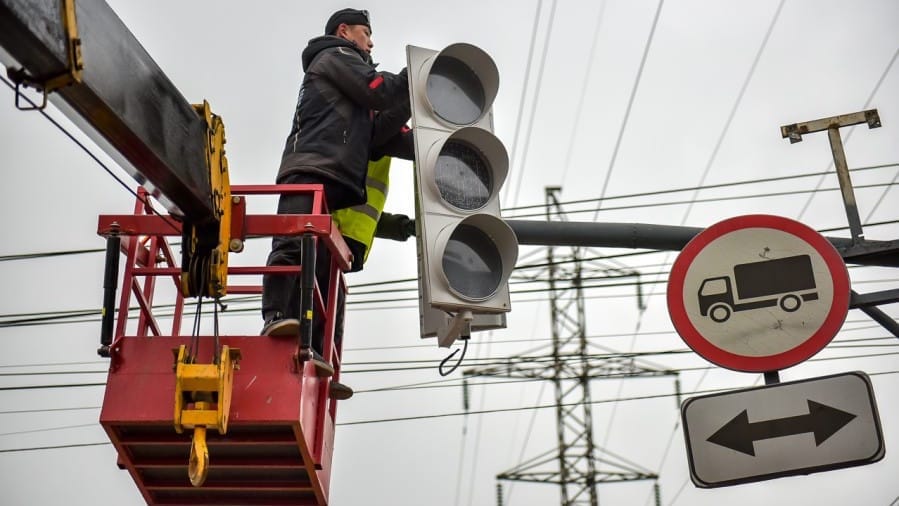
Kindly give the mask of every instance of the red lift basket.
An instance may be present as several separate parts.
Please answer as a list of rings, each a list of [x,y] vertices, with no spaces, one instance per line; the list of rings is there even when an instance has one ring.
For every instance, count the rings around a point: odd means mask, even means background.
[[[107,236],[117,232],[126,261],[112,342],[109,347],[110,367],[100,421],[117,451],[119,467],[128,471],[149,505],[327,505],[337,403],[328,397],[328,381],[339,379],[341,351],[333,339],[338,290],[346,290],[342,273],[349,268],[350,254],[329,214],[325,214],[321,185],[232,186],[232,241],[261,236],[315,234],[332,252],[329,300],[323,300],[316,286],[313,309],[325,318],[324,358],[336,368],[333,378],[318,378],[310,361],[297,362],[298,339],[220,333],[220,344],[241,350],[239,369],[234,371],[230,412],[226,435],[209,430],[206,441],[209,451],[208,477],[203,485],[195,488],[188,477],[191,431],[177,434],[172,421],[175,384],[173,349],[191,342],[190,328],[185,335],[181,330],[182,316],[193,322],[193,314],[184,315],[185,303],[178,290],[180,271],[167,237],[181,237],[180,224],[172,217],[152,214],[141,188],[133,215],[104,215],[99,218],[98,234]],[[314,212],[308,215],[246,215],[246,196],[290,193],[313,192]],[[243,276],[252,276],[258,281],[262,273],[300,273],[300,267],[232,266],[228,266],[228,295],[261,294],[261,286],[232,284]],[[214,336],[199,336],[199,358],[212,362]],[[174,303],[155,300],[156,282],[159,277],[174,281],[174,290],[160,290],[159,297],[174,297]],[[171,320],[171,331],[165,334],[160,325]],[[154,305],[162,311],[165,315],[154,314]],[[231,264],[240,255],[230,254]]]

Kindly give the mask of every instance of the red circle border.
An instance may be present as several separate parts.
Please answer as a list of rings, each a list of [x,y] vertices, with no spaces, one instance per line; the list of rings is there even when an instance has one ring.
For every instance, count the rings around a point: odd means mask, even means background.
[[[787,368],[806,360],[820,351],[832,340],[844,323],[849,308],[850,286],[848,271],[841,256],[830,242],[816,231],[798,221],[774,215],[757,214],[730,218],[714,224],[698,234],[685,246],[673,264],[666,295],[670,318],[678,334],[693,351],[714,364],[733,370],[748,372],[769,372]],[[683,289],[687,270],[701,251],[714,240],[728,233],[748,228],[770,228],[791,234],[803,240],[815,249],[823,258],[833,281],[833,301],[826,317],[820,328],[802,343],[791,349],[775,355],[755,357],[740,355],[722,349],[705,339],[691,322],[687,314],[683,298]]]

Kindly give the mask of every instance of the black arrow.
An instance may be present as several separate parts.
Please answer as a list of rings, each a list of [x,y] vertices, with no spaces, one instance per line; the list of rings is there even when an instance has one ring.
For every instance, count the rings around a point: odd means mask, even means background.
[[[748,419],[748,411],[744,410],[706,440],[708,441],[745,454],[755,456],[754,441],[799,434],[813,432],[817,447],[857,416],[811,400],[807,400],[809,410],[808,414],[750,423]]]

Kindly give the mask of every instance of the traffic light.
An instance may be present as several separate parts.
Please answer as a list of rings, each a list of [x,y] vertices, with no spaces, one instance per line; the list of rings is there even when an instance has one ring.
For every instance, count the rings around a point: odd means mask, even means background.
[[[442,313],[436,318],[441,346],[447,346],[461,333],[466,333],[474,320],[474,326],[497,327],[504,323],[503,313],[510,311],[508,279],[517,259],[518,245],[514,232],[500,217],[499,191],[507,176],[509,161],[505,147],[492,133],[492,104],[498,90],[499,77],[496,65],[486,53],[473,45],[458,43],[439,51],[407,46],[407,57],[416,164],[417,230],[422,327],[423,335],[435,329],[435,314]]]

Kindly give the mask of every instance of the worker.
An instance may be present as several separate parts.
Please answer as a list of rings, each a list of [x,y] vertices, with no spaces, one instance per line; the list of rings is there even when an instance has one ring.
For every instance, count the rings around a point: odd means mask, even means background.
[[[335,211],[332,216],[353,256],[350,272],[360,271],[368,257],[375,237],[404,241],[415,234],[415,222],[406,215],[383,212],[389,187],[389,174],[391,162],[391,155],[410,160],[414,158],[411,129],[404,127],[401,131],[382,145],[373,147],[368,169],[366,186],[367,202],[363,204]],[[343,321],[345,301],[344,294],[341,290],[338,294],[334,339],[335,345],[339,348],[343,333]],[[347,399],[353,395],[353,390],[345,384],[339,384],[331,389],[343,399]]]
[[[304,75],[290,132],[287,139],[276,181],[280,184],[322,184],[329,213],[363,203],[366,199],[365,179],[371,146],[395,135],[409,118],[408,87],[405,68],[397,74],[376,70],[371,58],[372,40],[369,14],[366,10],[343,9],[334,13],[327,21],[324,35],[311,39],[301,55]],[[263,275],[262,313],[265,324],[260,334],[268,336],[298,336],[300,329],[299,276]],[[301,265],[301,239],[296,236],[275,236],[266,265]],[[312,194],[281,195],[278,205],[278,214],[309,214],[312,210]],[[335,370],[322,357],[322,336],[313,332],[312,361],[319,376],[331,376]],[[330,256],[326,248],[320,246],[317,250],[317,279],[322,296],[326,299],[327,279]],[[332,383],[331,393],[334,398],[335,387]]]
[[[340,229],[344,239],[353,255],[353,260],[350,272],[361,271],[370,251],[375,236],[399,241],[404,241],[414,234],[415,222],[405,215],[388,213],[383,211],[388,193],[391,156],[409,160],[414,158],[411,130],[404,126],[401,131],[384,144],[373,147],[368,166],[366,185],[367,201],[363,204],[339,210],[333,213],[333,219]]]

